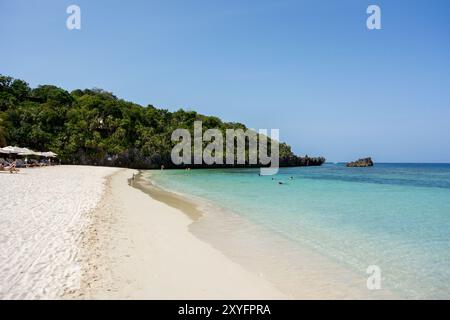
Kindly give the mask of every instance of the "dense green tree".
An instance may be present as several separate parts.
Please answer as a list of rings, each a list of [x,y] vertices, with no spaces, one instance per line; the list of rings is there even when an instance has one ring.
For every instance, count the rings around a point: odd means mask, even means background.
[[[44,85],[31,89],[26,82],[10,77],[0,75],[0,145],[13,145],[24,146],[38,150],[51,150],[59,154],[60,159],[65,163],[124,166],[139,168],[156,168],[163,164],[167,167],[171,167],[170,154],[175,142],[171,142],[171,133],[178,128],[184,128],[193,132],[194,121],[202,120],[203,129],[218,128],[224,133],[226,129],[247,129],[242,123],[227,123],[216,117],[201,115],[194,111],[178,110],[172,113],[165,109],[158,109],[151,105],[144,107],[118,98],[111,93],[100,89],[75,90],[70,93],[63,89],[50,85]],[[281,165],[315,165],[323,163],[324,158],[300,158],[295,156],[288,145],[280,142],[280,157]]]

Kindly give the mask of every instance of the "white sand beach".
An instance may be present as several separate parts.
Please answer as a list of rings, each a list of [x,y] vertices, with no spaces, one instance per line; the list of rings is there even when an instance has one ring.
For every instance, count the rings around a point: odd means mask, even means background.
[[[190,233],[188,229],[191,219],[179,210],[153,199],[143,192],[128,185],[128,180],[136,170],[96,167],[66,166],[26,169],[17,174],[0,174],[0,188],[5,191],[0,194],[0,299],[51,299],[55,298],[130,299],[270,299],[287,298],[268,281],[248,271]]]
[[[90,255],[87,259],[89,267],[84,275],[81,291],[74,293],[76,297],[100,299],[278,299],[287,298],[266,280],[245,270],[239,265],[231,261],[219,251],[197,238],[187,228],[192,221],[186,214],[164,203],[155,200],[143,192],[128,185],[127,180],[137,171],[123,170],[111,177],[108,189],[94,218],[98,222],[91,225],[95,230],[89,231],[92,236],[84,245]]]
[[[106,168],[96,168],[77,166],[56,166],[21,170],[19,174],[0,173],[0,243],[0,299],[50,299],[60,297],[66,291],[79,286],[81,265],[77,258],[81,241],[85,228],[90,223],[89,214],[95,209],[103,194],[105,178],[118,169]]]

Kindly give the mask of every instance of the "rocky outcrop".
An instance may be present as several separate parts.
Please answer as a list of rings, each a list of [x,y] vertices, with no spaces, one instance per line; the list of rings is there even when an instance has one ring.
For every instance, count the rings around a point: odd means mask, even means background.
[[[234,164],[230,165],[226,164],[226,159],[222,160],[224,164],[216,164],[208,165],[204,163],[200,164],[193,164],[195,159],[190,160],[192,164],[186,165],[177,165],[173,164],[169,153],[149,155],[144,155],[140,149],[132,148],[115,155],[103,154],[96,153],[91,155],[82,150],[70,155],[70,160],[62,158],[62,164],[85,165],[123,167],[138,169],[158,169],[162,166],[167,169],[200,168],[258,168],[262,166],[258,164],[249,164],[247,159],[246,164]],[[280,156],[279,161],[279,167],[286,167],[320,166],[327,160],[323,157],[310,157],[307,155],[303,157],[292,154],[287,156]]]
[[[346,166],[349,167],[370,167],[374,165],[374,164],[371,158],[369,157],[367,158],[359,159],[359,160],[352,162],[347,163]]]
[[[280,167],[293,167],[314,166],[320,166],[327,160],[323,157],[308,157],[308,154],[304,157],[302,157],[294,155],[292,155],[288,156],[280,157],[279,163]]]

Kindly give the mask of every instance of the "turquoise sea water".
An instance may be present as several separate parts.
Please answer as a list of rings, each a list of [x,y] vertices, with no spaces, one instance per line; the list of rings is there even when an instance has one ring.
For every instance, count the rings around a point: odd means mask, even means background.
[[[152,182],[164,188],[209,200],[238,215],[290,240],[293,246],[305,246],[358,272],[364,273],[369,265],[378,265],[382,271],[383,285],[394,291],[402,298],[450,298],[450,164],[377,164],[371,168],[348,168],[339,164],[326,164],[320,167],[282,168],[277,176],[258,176],[258,169],[190,170],[168,170],[152,172]]]

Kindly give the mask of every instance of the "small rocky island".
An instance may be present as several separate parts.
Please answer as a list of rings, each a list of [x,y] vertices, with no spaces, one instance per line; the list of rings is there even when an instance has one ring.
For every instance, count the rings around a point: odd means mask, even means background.
[[[346,166],[349,167],[372,167],[374,164],[371,158],[369,157],[367,158],[359,159],[359,160],[352,162],[347,163]]]

